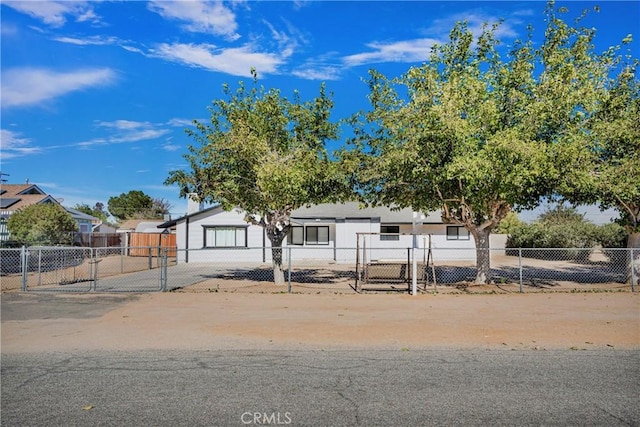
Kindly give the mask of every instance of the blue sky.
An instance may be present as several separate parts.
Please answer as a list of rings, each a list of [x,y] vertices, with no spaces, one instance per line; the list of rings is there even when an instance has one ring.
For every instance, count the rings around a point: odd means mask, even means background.
[[[183,132],[193,119],[207,120],[207,108],[213,99],[221,97],[223,82],[235,87],[240,80],[249,81],[250,67],[257,68],[262,86],[278,88],[287,97],[297,88],[304,100],[316,96],[322,81],[334,95],[336,120],[367,107],[367,87],[362,81],[371,67],[393,77],[427,60],[431,44],[445,41],[455,21],[466,20],[476,32],[483,23],[504,19],[498,35],[505,46],[526,35],[526,24],[533,24],[538,41],[543,33],[545,2],[466,2],[414,1],[408,2],[260,1],[208,2],[201,1],[115,2],[1,1],[1,136],[0,167],[9,183],[33,182],[68,206],[82,203],[92,205],[131,190],[140,190],[153,197],[169,200],[173,217],[186,213],[186,200],[178,198],[178,189],[162,185],[170,170],[186,168],[182,155],[191,141]],[[571,2],[556,3],[569,8],[569,18],[599,4],[600,13],[590,12],[583,24],[597,29],[596,51],[602,51],[633,33],[632,54],[639,58],[640,2]]]

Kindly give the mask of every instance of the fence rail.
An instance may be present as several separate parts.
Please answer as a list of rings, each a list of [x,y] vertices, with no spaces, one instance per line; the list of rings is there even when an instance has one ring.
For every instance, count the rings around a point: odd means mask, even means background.
[[[87,248],[83,247],[26,247],[14,249],[0,249],[0,280],[3,291],[120,292],[179,291],[202,292],[349,292],[409,291],[430,292],[519,292],[605,290],[611,291],[636,290],[640,273],[640,249],[567,249],[489,248],[491,264],[488,284],[476,284],[475,248],[434,248],[430,250],[404,248],[388,249],[370,248],[365,260],[357,258],[355,248],[328,248],[284,247],[281,251],[281,284],[274,281],[273,253],[270,247],[227,249],[205,249],[188,251],[156,246]]]

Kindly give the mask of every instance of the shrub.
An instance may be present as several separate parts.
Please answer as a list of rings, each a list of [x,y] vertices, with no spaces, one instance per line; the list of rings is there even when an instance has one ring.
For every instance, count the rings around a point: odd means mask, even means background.
[[[576,249],[587,249],[595,247],[599,244],[605,247],[620,247],[625,235],[624,229],[616,224],[608,224],[604,226],[597,226],[587,220],[573,208],[569,208],[562,206],[558,206],[553,209],[547,211],[539,216],[536,222],[529,224],[521,224],[512,228],[506,244],[507,248],[545,248],[568,249],[560,251],[524,251],[523,256],[545,259],[561,259],[581,261],[586,261],[589,257],[590,251]],[[512,254],[513,250],[507,253]]]
[[[42,204],[36,204],[27,206],[18,210],[10,216],[7,222],[7,228],[10,234],[11,238],[23,244],[31,245],[38,244],[51,245],[71,243],[71,233],[77,231],[77,223],[69,213],[60,205],[53,203],[46,203]]]

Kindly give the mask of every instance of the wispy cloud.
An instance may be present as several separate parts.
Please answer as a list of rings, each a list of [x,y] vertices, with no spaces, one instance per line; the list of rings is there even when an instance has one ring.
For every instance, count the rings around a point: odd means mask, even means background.
[[[162,43],[150,52],[150,56],[212,71],[221,72],[239,76],[250,77],[250,68],[254,68],[260,73],[272,73],[276,71],[278,66],[285,61],[279,54],[258,52],[254,50],[252,46],[248,45],[236,48],[221,49],[211,44],[183,44],[179,43],[171,44]]]
[[[41,152],[41,148],[30,146],[31,141],[29,138],[25,138],[19,133],[4,129],[0,129],[0,157],[3,161],[11,158],[20,157]]]
[[[405,63],[416,62],[422,62],[428,60],[433,46],[447,41],[451,30],[457,22],[465,21],[470,31],[476,36],[480,35],[484,24],[490,25],[501,21],[501,19],[478,10],[472,10],[467,12],[453,15],[440,19],[434,20],[432,24],[420,31],[425,37],[387,42],[375,41],[365,44],[370,49],[360,53],[344,56],[343,61],[346,66],[356,66],[366,64],[389,62],[401,62]],[[518,35],[513,26],[521,22],[518,16],[526,15],[526,11],[521,10],[506,18],[496,30],[496,38],[512,38]]]
[[[342,59],[347,66],[355,66],[365,64],[388,62],[418,62],[425,61],[429,56],[433,45],[438,42],[436,39],[428,38],[409,40],[388,43],[373,42],[366,45],[372,50],[370,51],[346,56]]]
[[[89,88],[110,85],[116,80],[116,73],[108,68],[75,70],[67,72],[60,72],[43,68],[15,68],[3,71],[1,84],[2,92],[2,98],[1,103],[3,108],[34,105],[60,97],[72,92],[83,90]]]
[[[501,17],[491,15],[479,9],[473,9],[466,12],[452,15],[441,19],[435,20],[432,25],[425,29],[424,32],[433,35],[439,39],[443,40],[447,40],[450,32],[457,22],[466,22],[469,29],[475,36],[479,36],[482,31],[482,27],[486,24],[490,26],[499,22],[503,21],[496,31],[497,38],[512,38],[518,35],[517,31],[514,28],[514,24],[520,24],[521,20],[518,16],[527,16],[528,10],[519,10],[511,12],[509,16]]]
[[[319,65],[307,64],[292,71],[291,74],[297,77],[309,80],[339,80],[341,76],[342,67],[326,65]]]
[[[166,19],[173,19],[185,22],[182,27],[187,31],[212,34],[221,36],[228,40],[237,40],[240,36],[236,33],[238,26],[236,19],[235,14],[220,1],[211,2],[205,1],[153,1],[149,3],[148,8]]]
[[[53,40],[64,43],[84,46],[91,45],[112,45],[121,43],[119,39],[115,37],[91,36],[92,37],[81,38],[62,36],[60,37],[54,37]]]
[[[189,119],[179,118],[171,118],[167,123],[167,125],[177,127],[193,126],[193,120]]]
[[[100,23],[100,18],[95,12],[93,8],[95,2],[81,1],[3,1],[3,4],[41,21],[45,24],[51,27],[62,27],[67,21],[67,19],[71,19],[77,22],[83,22]]]
[[[127,143],[157,139],[171,132],[162,125],[155,124],[148,122],[142,122],[126,120],[117,120],[110,122],[99,121],[94,124],[99,128],[103,128],[108,130],[108,135],[103,137],[77,143],[73,145],[83,148],[88,148],[94,146],[116,144]]]

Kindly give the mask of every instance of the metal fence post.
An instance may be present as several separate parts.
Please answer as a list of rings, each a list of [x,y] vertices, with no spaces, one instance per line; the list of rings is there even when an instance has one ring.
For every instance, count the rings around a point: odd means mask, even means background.
[[[27,290],[27,281],[28,259],[28,255],[26,246],[22,245],[21,255],[21,259],[22,269],[21,274],[22,272],[22,277],[21,290],[24,292],[28,291]]]
[[[519,258],[519,289],[520,293],[523,293],[523,276],[522,257],[522,248],[518,248]]]
[[[291,278],[291,270],[292,266],[291,253],[291,247],[288,247],[288,293],[292,293]]]
[[[151,270],[152,268],[152,247],[149,247],[148,250],[148,269]]]
[[[42,249],[38,249],[38,286],[42,285],[41,284],[42,277]]]
[[[98,272],[99,264],[100,260],[96,258],[96,259],[93,260],[94,270],[94,274],[92,287],[91,291],[96,291],[97,289],[98,276]]]
[[[631,286],[632,292],[635,292],[636,277],[635,266],[634,247],[630,248],[631,268]]]
[[[162,261],[163,264],[161,268],[162,272],[161,292],[165,292],[167,291],[168,269],[168,248],[165,248],[163,254]]]

